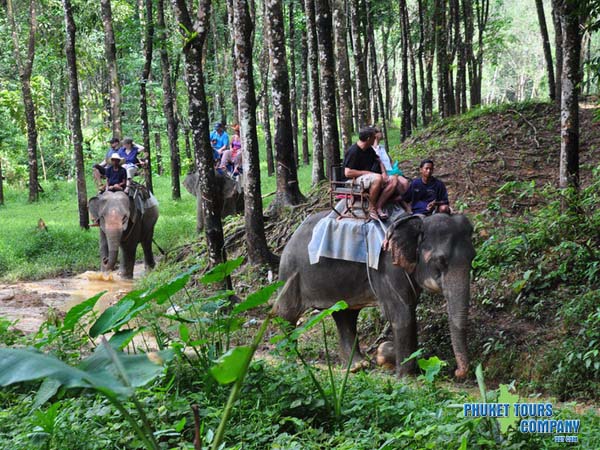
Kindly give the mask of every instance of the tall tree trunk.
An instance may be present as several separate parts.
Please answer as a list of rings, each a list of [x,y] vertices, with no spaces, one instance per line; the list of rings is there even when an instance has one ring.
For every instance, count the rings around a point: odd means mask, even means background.
[[[267,166],[267,173],[270,178],[275,172],[272,138],[270,116],[270,98],[268,84],[270,66],[268,49],[269,45],[268,40],[268,23],[266,17],[266,2],[263,0],[263,48],[261,58],[261,63],[262,105],[263,130],[265,139]]]
[[[151,69],[153,46],[153,38],[154,32],[152,6],[152,0],[144,0],[145,14],[145,30],[143,43],[144,63],[140,83],[140,116],[142,128],[143,142],[147,158],[147,165],[145,173],[145,183],[147,188],[151,191],[153,191],[152,181],[150,131],[147,106],[147,85],[151,73]]]
[[[346,39],[347,31],[345,4],[345,0],[332,0],[332,4],[333,24],[335,40],[335,54],[337,89],[339,93],[339,107],[340,115],[339,120],[340,124],[343,149],[347,149],[352,143],[352,99],[350,73],[347,51],[348,44]]]
[[[548,81],[549,95],[552,100],[555,100],[556,89],[554,75],[554,66],[553,66],[551,50],[548,33],[543,4],[543,0],[535,0],[542,41],[547,70],[548,72]]]
[[[294,11],[294,0],[290,0],[288,9],[289,19],[289,37],[288,35],[290,52],[290,105],[291,109],[292,131],[294,156],[297,166],[299,161],[298,130],[298,115],[297,100],[296,77],[295,50],[296,43],[295,36]]]
[[[0,206],[4,205],[4,197],[3,184],[4,178],[2,170],[2,159],[0,156]]]
[[[239,117],[241,125],[244,194],[245,238],[250,264],[268,264],[274,261],[274,255],[269,251],[264,229],[263,212],[260,182],[260,166],[256,114],[256,102],[254,86],[252,55],[252,24],[246,0],[233,0],[233,24],[235,48],[235,76],[238,95]]]
[[[431,33],[432,28],[429,20],[426,20],[425,15],[429,11],[424,9],[423,0],[418,0],[419,32],[419,46],[418,50],[419,72],[419,76],[421,88],[421,111],[423,126],[427,126],[431,120],[432,112],[432,67],[433,55],[431,51]],[[425,82],[425,72],[427,72],[427,79],[428,83]]]
[[[418,85],[414,46],[413,45],[411,37],[410,26],[411,23],[409,19],[408,8],[405,10],[406,18],[406,22],[408,25],[408,37],[407,41],[408,47],[408,53],[410,65],[411,73],[411,98],[412,102],[411,107],[411,125],[413,130],[417,128],[418,122],[418,94],[417,85]]]
[[[110,84],[110,99],[112,127],[113,136],[122,137],[121,112],[121,89],[117,69],[116,48],[112,20],[111,0],[100,0],[101,6],[102,19],[104,30],[105,53],[107,61]]]
[[[235,54],[234,33],[235,31],[233,25],[234,16],[233,5],[233,0],[227,0],[228,23],[229,27],[232,44],[231,47],[231,61],[235,61]],[[232,94],[231,96],[233,108],[233,123],[239,124],[240,118],[239,120],[238,100],[236,82],[234,75],[232,78]],[[253,32],[251,38],[253,44]]]
[[[389,52],[388,47],[390,30],[388,26],[387,28],[383,30],[382,41],[383,65],[384,87],[385,110],[384,117],[388,123],[391,119],[391,101],[390,88],[389,65],[388,59],[389,57]]]
[[[563,33],[559,9],[560,7],[560,0],[552,0],[552,13],[555,35],[555,54],[556,58],[555,73],[555,91],[554,100],[559,106],[561,105],[562,83],[563,59]]]
[[[302,133],[302,161],[304,165],[309,165],[308,126],[308,91],[309,87],[308,78],[308,44],[307,40],[308,38],[305,28],[302,31],[302,49],[301,68],[302,72],[301,93],[301,111]]]
[[[477,52],[474,61],[473,79],[471,82],[471,107],[481,104],[482,71],[484,46],[483,39],[489,16],[489,0],[475,0],[475,16],[477,20],[477,31],[478,41]]]
[[[87,195],[83,151],[83,139],[81,125],[81,117],[79,92],[75,45],[76,33],[76,29],[70,0],[62,0],[64,12],[66,34],[65,47],[66,58],[69,81],[70,117],[70,125],[74,150],[79,218],[80,228],[89,229],[89,218],[87,202]]]
[[[305,200],[299,189],[296,165],[293,154],[293,145],[289,95],[289,84],[285,44],[284,23],[281,0],[266,0],[267,13],[270,63],[272,74],[271,78],[273,109],[273,114],[275,125],[275,143],[277,190],[276,196],[270,207],[270,212],[277,215],[281,207],[298,204]]]
[[[157,0],[157,22],[159,30],[160,52],[162,81],[163,97],[163,112],[165,116],[167,124],[167,133],[169,142],[171,169],[171,192],[173,201],[181,198],[180,183],[181,166],[178,139],[178,123],[175,111],[175,97],[171,81],[171,68],[167,48],[167,36],[165,19],[164,14],[164,0]]]
[[[581,42],[581,35],[577,4],[568,0],[561,0],[559,4],[559,14],[562,26],[563,44],[563,55],[561,107],[561,144],[559,178],[559,184],[560,188],[572,187],[577,189],[579,185],[579,107],[578,103],[581,78],[580,62]]]
[[[331,9],[330,11],[328,0],[315,0],[315,17],[319,55],[319,59],[321,90],[321,103],[324,157],[326,164],[326,177],[331,174],[332,167],[340,164],[339,136],[337,124],[336,87],[334,58],[333,53],[333,39]]]
[[[473,6],[471,0],[462,0],[463,13],[464,41],[464,50],[465,60],[469,81],[469,89],[472,93],[472,86],[475,74],[475,60],[473,48],[473,32],[474,34],[473,25],[474,21],[473,14]],[[474,106],[472,99],[469,105]]]
[[[356,86],[356,97],[358,113],[358,128],[368,125],[371,121],[368,100],[369,98],[366,63],[366,50],[367,46],[363,44],[361,21],[360,13],[362,9],[360,7],[360,0],[348,0],[350,9],[351,28]]]
[[[400,0],[401,30],[401,81],[402,99],[401,106],[402,110],[401,125],[401,134],[402,140],[404,140],[411,135],[411,108],[409,96],[408,58],[408,51],[409,29],[406,0]]]
[[[164,172],[163,168],[162,157],[162,145],[161,136],[159,132],[155,132],[154,135],[155,148],[156,148],[155,152],[155,156],[157,171],[158,176],[162,176]]]
[[[10,24],[14,50],[14,58],[17,65],[21,85],[27,129],[28,151],[29,179],[29,202],[34,202],[38,200],[39,185],[38,180],[37,145],[37,132],[35,112],[30,82],[35,53],[35,36],[37,28],[37,17],[35,0],[30,0],[29,7],[29,29],[26,58],[24,61],[21,55],[19,40],[12,0],[7,0],[7,14]]]
[[[199,176],[199,184],[198,207],[203,210],[205,232],[209,257],[209,266],[225,261],[224,240],[220,212],[217,208],[216,195],[216,181],[213,160],[213,151],[207,136],[209,136],[209,119],[204,84],[203,63],[202,59],[209,19],[210,0],[199,0],[197,14],[190,15],[186,0],[172,0],[173,10],[178,22],[179,28],[184,34],[184,43],[183,51],[185,56],[187,88],[188,87],[190,122],[193,134],[194,148]]]
[[[325,179],[323,156],[323,142],[321,110],[319,70],[318,65],[317,35],[316,31],[315,18],[314,0],[305,0],[305,8],[308,44],[308,56],[311,82],[310,89],[312,120],[313,129],[312,130],[313,142],[312,163],[312,184],[315,185]]]

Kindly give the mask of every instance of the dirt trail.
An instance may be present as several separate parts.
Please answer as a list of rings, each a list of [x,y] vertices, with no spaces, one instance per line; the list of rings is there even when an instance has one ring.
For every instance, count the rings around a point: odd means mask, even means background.
[[[16,322],[13,328],[27,334],[37,332],[40,326],[47,318],[49,310],[54,310],[59,315],[63,315],[73,306],[85,300],[102,291],[107,291],[96,304],[95,310],[102,311],[114,303],[133,288],[133,281],[121,279],[117,274],[113,273],[106,274],[101,272],[88,271],[73,277],[67,278],[53,278],[30,282],[22,282],[11,284],[0,284],[0,316]],[[134,271],[139,277],[144,271],[144,264],[136,264]]]

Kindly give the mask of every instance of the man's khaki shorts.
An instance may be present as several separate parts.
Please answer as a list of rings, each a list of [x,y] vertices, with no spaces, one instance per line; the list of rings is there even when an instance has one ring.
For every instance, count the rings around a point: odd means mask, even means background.
[[[382,175],[375,173],[368,173],[370,174],[365,174],[360,176],[355,179],[354,184],[356,184],[360,185],[362,181],[365,190],[368,190],[373,182],[379,177]]]

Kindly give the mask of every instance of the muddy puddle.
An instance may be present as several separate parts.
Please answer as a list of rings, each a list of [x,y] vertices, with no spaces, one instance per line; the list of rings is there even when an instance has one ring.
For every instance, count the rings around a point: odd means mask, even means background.
[[[102,291],[107,291],[96,304],[95,309],[100,312],[116,302],[125,294],[133,289],[133,280],[122,280],[117,273],[105,273],[93,271],[89,271],[70,278],[54,278],[28,282],[22,282],[11,284],[0,284],[0,316],[14,322],[14,328],[24,333],[28,334],[37,332],[41,324],[47,319],[49,314],[64,315],[70,308]],[[136,264],[134,272],[138,278],[144,271],[144,264]]]

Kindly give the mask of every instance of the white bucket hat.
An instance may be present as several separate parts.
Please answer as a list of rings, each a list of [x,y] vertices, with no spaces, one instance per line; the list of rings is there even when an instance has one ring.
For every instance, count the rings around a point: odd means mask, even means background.
[[[110,158],[111,161],[116,159],[120,161],[118,162],[121,164],[123,164],[124,160],[119,153],[115,152],[114,154],[113,152]]]

